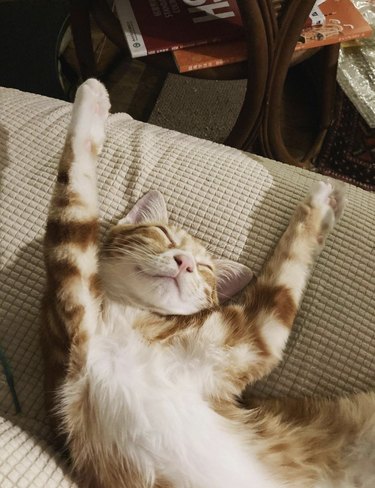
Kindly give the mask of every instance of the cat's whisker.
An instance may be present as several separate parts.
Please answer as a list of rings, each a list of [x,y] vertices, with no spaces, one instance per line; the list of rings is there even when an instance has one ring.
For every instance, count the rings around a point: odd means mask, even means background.
[[[154,263],[155,256],[150,256],[150,255],[146,253],[142,253],[137,250],[131,251],[131,252],[124,250],[105,250],[102,256],[105,258],[123,259],[127,259],[129,262],[130,258],[133,262],[139,262],[139,261],[152,263],[153,261]],[[117,254],[114,256],[106,256],[107,252],[114,252]]]
[[[122,247],[118,246],[106,246],[104,247],[104,251],[111,252],[116,252],[120,254],[128,254],[130,250],[131,251],[135,251],[139,254],[141,255],[152,256],[156,256],[157,254],[148,250],[147,251],[135,245],[131,246],[127,245]]]

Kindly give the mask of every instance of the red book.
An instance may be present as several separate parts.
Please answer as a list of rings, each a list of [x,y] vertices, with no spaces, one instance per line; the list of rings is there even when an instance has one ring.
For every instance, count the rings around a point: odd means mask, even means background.
[[[325,17],[325,21],[323,25],[318,25],[307,27],[303,29],[298,43],[295,50],[320,47],[326,45],[344,42],[359,38],[368,37],[372,35],[372,28],[365,20],[362,15],[354,5],[351,0],[327,0],[319,6]]]
[[[137,57],[193,46],[238,38],[244,36],[240,14],[235,0],[115,0],[116,10],[132,57]]]
[[[372,30],[370,25],[366,22],[361,14],[350,0],[327,0],[323,2],[319,2],[319,8],[325,18],[323,25],[316,25],[304,28],[301,34],[299,41],[296,46],[296,50],[308,49],[347,41],[363,37],[368,37],[372,35]],[[239,40],[235,42],[222,42],[212,45],[192,47],[173,52],[176,64],[180,72],[183,72],[213,67],[247,60],[246,44],[244,40]]]
[[[247,49],[245,41],[241,40],[234,41],[222,42],[214,44],[210,44],[177,50],[173,52],[174,59],[180,73],[201,69],[220,66],[226,64],[231,64],[243,61],[247,59]]]

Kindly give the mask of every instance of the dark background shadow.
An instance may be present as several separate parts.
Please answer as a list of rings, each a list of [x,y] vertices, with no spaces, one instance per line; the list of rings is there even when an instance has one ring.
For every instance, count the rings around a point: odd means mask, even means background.
[[[69,9],[67,0],[2,0],[0,6],[0,86],[8,87],[61,99],[66,99],[59,80],[58,57],[58,51],[61,39],[67,26],[66,21]]]

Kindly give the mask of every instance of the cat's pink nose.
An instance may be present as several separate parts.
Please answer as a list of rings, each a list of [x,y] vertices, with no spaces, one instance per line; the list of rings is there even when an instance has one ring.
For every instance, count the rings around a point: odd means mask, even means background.
[[[186,271],[191,273],[194,269],[195,265],[194,260],[193,258],[187,255],[176,255],[175,254],[174,259],[178,266],[180,272]]]

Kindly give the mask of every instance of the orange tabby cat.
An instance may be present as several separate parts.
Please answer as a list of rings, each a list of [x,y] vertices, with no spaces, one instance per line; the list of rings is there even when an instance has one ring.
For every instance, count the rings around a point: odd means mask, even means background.
[[[236,400],[246,385],[268,374],[280,360],[302,297],[313,261],[322,248],[327,235],[342,212],[344,199],[342,189],[320,181],[296,210],[287,229],[258,279],[249,284],[252,274],[247,268],[236,263],[214,259],[199,242],[182,230],[169,225],[165,202],[159,191],[148,192],[110,232],[102,253],[98,255],[98,217],[96,179],[96,160],[104,141],[104,127],[109,108],[108,96],[103,86],[95,80],[88,80],[78,90],[48,218],[45,240],[47,279],[42,336],[45,365],[45,385],[47,408],[55,430],[68,447],[75,474],[81,486],[115,488],[178,488],[375,487],[375,398],[372,394],[335,402],[273,401],[240,408]],[[236,305],[223,305],[224,301],[246,286],[242,300]]]

